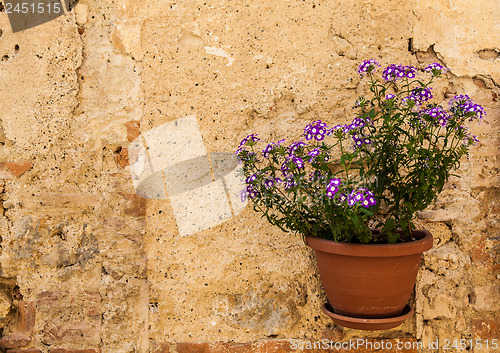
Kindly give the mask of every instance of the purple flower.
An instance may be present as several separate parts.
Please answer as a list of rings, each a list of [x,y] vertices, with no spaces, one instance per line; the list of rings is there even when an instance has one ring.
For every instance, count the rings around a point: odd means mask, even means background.
[[[336,186],[327,186],[326,189],[326,195],[331,199],[333,199],[336,193],[338,192],[339,188]]]
[[[423,116],[425,119],[426,115],[430,120],[434,122],[438,122],[441,126],[446,126],[450,117],[450,116],[442,107],[438,106],[436,107],[430,108],[420,111],[419,116]]]
[[[450,111],[455,114],[460,114],[458,115],[469,117],[471,122],[475,119],[481,120],[486,113],[481,105],[475,104],[469,96],[465,95],[457,95],[449,101]]]
[[[268,179],[264,181],[264,184],[266,188],[270,188],[274,185],[275,181],[274,179]]]
[[[401,79],[405,77],[410,78],[415,78],[417,69],[414,67],[410,66],[406,66],[391,64],[383,71],[382,76],[385,81],[389,81],[394,80]]]
[[[353,190],[351,193],[347,198],[348,200],[348,204],[349,206],[360,205],[366,208],[367,208],[376,204],[377,203],[374,197],[373,193],[366,189],[362,188],[356,190]]]
[[[417,68],[410,66],[405,66],[404,68],[406,77],[411,79],[416,77]]]
[[[289,147],[289,154],[290,156],[294,154],[295,151],[301,147],[304,147],[305,145],[306,144],[302,141],[296,141],[298,142],[293,142]]]
[[[357,147],[362,147],[363,145],[367,145],[371,144],[371,140],[360,134],[355,134],[351,137],[353,138],[354,146]]]
[[[467,133],[467,134],[463,141],[463,145],[466,146],[475,146],[478,144],[479,140],[476,136],[469,133]]]
[[[327,125],[323,122],[321,120],[317,120],[310,124],[309,124],[305,127],[303,136],[308,140],[314,139],[318,141],[322,141],[325,137],[329,131]]]
[[[339,193],[338,200],[340,203],[344,203],[348,199],[346,195],[342,193],[340,195]]]
[[[252,185],[248,185],[246,191],[247,194],[250,199],[254,199],[254,198],[259,196],[260,194]]]
[[[448,71],[448,69],[438,63],[433,63],[429,65],[424,69],[424,70],[433,74],[433,76],[439,76],[439,75]]]
[[[250,184],[254,182],[257,178],[257,173],[254,173],[254,174],[246,178],[245,182],[248,184]]]
[[[416,88],[412,90],[411,95],[411,96],[415,97],[417,104],[420,104],[426,101],[427,101],[433,97],[431,90],[433,88],[427,87],[423,88]]]
[[[334,179],[330,179],[329,183],[328,181],[328,186],[340,186],[342,182],[341,179],[337,178],[332,178]]]
[[[285,190],[287,190],[297,185],[297,183],[293,175],[289,175],[291,176],[287,176],[284,181],[284,186]]]
[[[266,146],[262,152],[264,158],[268,158],[270,154],[271,151],[280,145],[286,140],[282,139],[276,143],[271,143]]]
[[[239,148],[245,145],[249,142],[256,142],[260,140],[260,139],[257,134],[251,134],[247,136],[240,142]]]
[[[422,103],[432,98],[433,96],[431,92],[431,87],[421,88],[422,87],[413,89],[409,96],[403,98],[402,100],[402,104],[409,106],[411,105],[409,104],[416,105],[422,105]]]
[[[364,75],[366,73],[370,73],[375,71],[376,70],[376,66],[381,66],[376,60],[372,59],[367,59],[369,60],[364,60],[359,66],[357,70],[357,71],[360,75]]]
[[[388,100],[392,99],[396,97],[394,94],[387,94],[385,97],[386,100]]]
[[[315,158],[317,156],[320,154],[320,149],[318,148],[316,148],[312,150],[308,153],[308,156],[312,157],[309,160],[309,162],[312,162]]]
[[[366,124],[365,120],[361,118],[355,118],[351,124],[352,129],[357,128],[361,128],[365,126]]]
[[[294,156],[291,157],[291,162],[295,164],[298,169],[302,169],[304,168],[304,164],[303,160],[300,157]]]
[[[321,180],[325,178],[325,173],[319,170],[315,170],[314,172],[310,173],[309,178],[310,181],[313,182],[317,180]]]
[[[288,160],[285,160],[281,166],[280,168],[284,176],[285,175],[286,175],[289,169],[288,162]]]
[[[326,194],[329,198],[333,199],[339,190],[339,188],[342,182],[341,183],[341,179],[337,178],[333,178],[332,180],[331,178],[326,186]]]

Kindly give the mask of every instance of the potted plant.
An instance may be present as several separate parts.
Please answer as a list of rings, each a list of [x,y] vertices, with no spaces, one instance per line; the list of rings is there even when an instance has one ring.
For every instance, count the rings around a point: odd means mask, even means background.
[[[258,147],[261,142],[256,134],[245,137],[237,150],[247,186],[243,196],[252,200],[254,208],[282,231],[302,234],[307,245],[314,248],[322,282],[329,302],[323,306],[323,311],[339,324],[360,329],[384,329],[397,326],[414,312],[407,304],[414,286],[422,253],[432,247],[432,235],[426,230],[415,230],[414,219],[417,212],[423,210],[434,202],[453,171],[459,167],[461,159],[477,141],[464,124],[482,118],[486,112],[466,95],[459,95],[450,100],[446,108],[432,101],[431,82],[448,70],[436,62],[421,70],[411,66],[391,65],[385,68],[379,78],[376,71],[381,65],[374,60],[365,60],[357,70],[369,83],[370,95],[356,100],[354,118],[350,124],[331,127],[321,120],[315,121],[305,127],[302,140],[288,143],[282,140]]]

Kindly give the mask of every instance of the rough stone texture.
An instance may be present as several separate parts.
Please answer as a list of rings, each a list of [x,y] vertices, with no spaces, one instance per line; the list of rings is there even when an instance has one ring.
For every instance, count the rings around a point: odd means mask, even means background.
[[[28,335],[21,333],[15,333],[5,336],[3,336],[0,340],[0,348],[4,349],[13,348],[19,348],[27,345],[31,340],[31,339]]]
[[[333,345],[329,340],[311,342],[296,340],[289,341],[279,340],[271,340],[261,341],[243,344],[227,343],[167,343],[153,353],[282,353],[297,352],[320,353],[334,352],[359,353],[418,353],[415,339],[404,339],[372,339],[366,340],[360,339],[360,342],[354,340],[345,342],[345,348],[335,348],[334,343],[339,341],[334,341]]]
[[[29,30],[12,34],[7,16],[0,16],[0,206],[0,323],[5,340],[12,335],[27,335],[31,347],[10,352],[173,352],[192,350],[287,352],[287,339],[310,340],[328,338],[337,341],[360,337],[413,337],[422,342],[498,335],[500,183],[499,163],[500,91],[500,7],[498,1],[436,0],[228,1],[80,0],[71,13]],[[435,248],[424,255],[414,297],[416,315],[402,326],[385,332],[365,332],[335,327],[318,309],[325,300],[312,252],[297,237],[282,233],[269,225],[249,208],[227,223],[187,237],[180,238],[169,200],[145,200],[136,195],[130,176],[128,144],[144,132],[169,121],[195,113],[208,152],[233,152],[242,137],[256,131],[263,139],[298,138],[301,126],[318,117],[333,125],[351,121],[351,105],[365,89],[354,69],[366,58],[421,67],[438,60],[451,69],[432,91],[439,102],[463,92],[485,107],[488,116],[471,130],[482,142],[463,160],[457,177],[451,177],[435,206],[419,214],[418,224],[435,234]],[[248,343],[276,337],[268,343]]]

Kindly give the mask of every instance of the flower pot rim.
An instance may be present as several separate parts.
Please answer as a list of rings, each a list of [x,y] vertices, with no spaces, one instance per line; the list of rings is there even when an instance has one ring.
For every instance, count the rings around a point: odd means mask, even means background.
[[[432,248],[433,244],[433,236],[428,230],[413,230],[411,234],[418,240],[404,243],[386,244],[370,244],[348,243],[341,243],[330,240],[309,236],[306,237],[306,244],[315,250],[340,255],[364,257],[394,257],[420,254]]]

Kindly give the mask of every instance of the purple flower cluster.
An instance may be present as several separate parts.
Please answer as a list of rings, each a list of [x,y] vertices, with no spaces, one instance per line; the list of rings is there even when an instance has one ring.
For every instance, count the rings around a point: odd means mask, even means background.
[[[396,79],[408,78],[412,79],[416,77],[416,73],[417,71],[416,67],[391,64],[383,71],[382,76],[383,77],[385,81],[398,80]]]
[[[421,104],[423,102],[430,100],[433,96],[431,92],[432,88],[428,87],[424,87],[426,88],[416,88],[412,90],[411,96],[416,100],[417,104]]]
[[[387,94],[385,97],[386,100],[388,100],[392,99],[396,97],[394,94]]]
[[[306,144],[302,141],[296,141],[298,142],[293,142],[289,147],[289,155],[292,156],[295,152],[295,151],[301,147],[304,147]]]
[[[240,142],[239,148],[245,145],[249,142],[256,142],[260,140],[260,139],[257,134],[251,134],[247,136]]]
[[[250,199],[254,199],[254,198],[259,196],[260,194],[254,187],[253,185],[247,185],[246,192],[246,193]]]
[[[264,158],[268,158],[270,154],[271,151],[280,145],[286,140],[282,139],[276,143],[270,143],[266,146],[262,152],[262,154]]]
[[[330,179],[326,187],[326,195],[331,199],[333,199],[336,194],[339,190],[339,186],[341,185],[341,180],[337,178],[333,178],[335,179]]]
[[[367,208],[377,203],[374,197],[373,193],[366,189],[362,188],[356,190],[353,190],[351,193],[347,198],[348,204],[349,206],[360,205],[366,208]]]
[[[442,107],[438,106],[436,107],[430,108],[420,111],[419,115],[422,116],[429,116],[434,122],[438,122],[443,127],[447,125],[448,121],[450,118],[450,116],[447,111],[445,111]]]
[[[376,60],[372,59],[367,59],[369,60],[364,60],[359,66],[357,70],[357,71],[360,75],[364,75],[366,73],[370,73],[375,71],[376,70],[376,66],[381,66]]]
[[[247,183],[245,184],[252,184],[257,179],[258,175],[259,174],[255,173],[250,176],[246,178],[245,182]]]
[[[316,157],[320,154],[320,149],[318,148],[316,148],[312,150],[308,153],[308,156],[312,157],[309,159],[309,163],[310,162],[314,161]]]
[[[295,179],[293,175],[289,175],[291,176],[287,176],[284,180],[284,189],[287,190],[288,190],[293,187],[297,185],[297,181]]]
[[[424,70],[428,72],[430,72],[435,76],[437,76],[448,71],[448,69],[438,63],[431,63],[433,64],[429,64]]]
[[[468,116],[472,122],[475,118],[479,120],[486,114],[483,108],[479,105],[474,103],[470,97],[466,95],[457,95],[449,101],[450,111],[456,114],[463,114],[463,116]]]
[[[329,131],[327,126],[326,123],[322,122],[321,120],[317,120],[310,124],[309,124],[305,127],[303,136],[308,140],[314,139],[318,141],[322,141],[328,133]]]
[[[469,133],[467,133],[467,134],[463,141],[463,145],[465,146],[469,146],[471,145],[476,146],[479,141],[479,140],[476,136]]]
[[[309,174],[309,181],[312,182],[325,179],[325,173],[319,170],[315,170],[315,171]]]
[[[304,163],[302,159],[300,157],[296,156],[292,156],[290,159],[291,162],[299,169],[303,169],[304,167]]]
[[[341,130],[345,134],[351,133],[355,147],[362,147],[360,146],[371,144],[371,140],[366,137],[363,131],[365,126],[372,121],[368,118],[365,119],[357,117],[349,124],[343,125],[339,125],[335,126],[332,130]]]
[[[293,155],[288,156],[290,157],[286,157],[285,161],[282,163],[281,168],[280,168],[284,176],[286,176],[292,165],[298,169],[303,169],[305,166],[304,162],[300,157]]]
[[[402,99],[402,104],[409,106],[411,102],[413,104],[410,106],[417,105],[422,105],[422,103],[432,98],[433,96],[431,92],[431,87],[421,88],[422,87],[413,89],[410,95]]]
[[[352,135],[352,136],[355,147],[360,147],[364,145],[368,145],[371,144],[371,140],[370,139],[365,137],[363,134],[359,133],[356,133]]]

